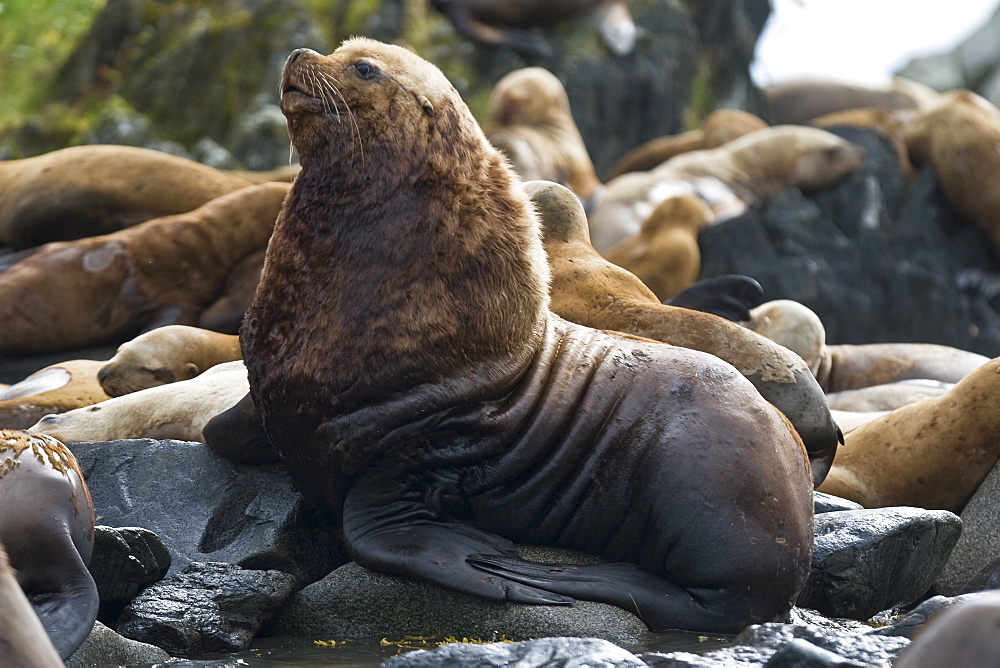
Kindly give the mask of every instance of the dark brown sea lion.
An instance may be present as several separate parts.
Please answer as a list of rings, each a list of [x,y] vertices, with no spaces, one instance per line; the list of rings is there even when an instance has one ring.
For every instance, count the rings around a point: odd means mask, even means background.
[[[100,402],[109,398],[100,385],[97,375],[104,361],[77,359],[50,365],[32,374],[0,394],[0,428],[15,429],[26,429],[48,413],[59,413]]]
[[[49,242],[106,234],[154,218],[190,211],[217,197],[252,184],[249,180],[188,160],[158,151],[134,147],[109,145],[90,145],[66,148],[30,158],[0,162],[0,243],[23,249]]]
[[[765,128],[768,124],[762,119],[752,113],[735,109],[717,109],[706,115],[697,129],[678,134],[654,138],[629,151],[615,162],[605,175],[606,180],[634,171],[647,171],[680,154],[695,150],[716,148],[732,140],[756,130]]]
[[[618,56],[626,55],[633,50],[636,38],[636,28],[628,8],[628,0],[432,0],[432,5],[449,18],[458,33],[469,39],[488,45],[505,46],[526,53],[549,58],[555,54],[544,38],[530,31],[534,26],[547,26],[585,12],[593,12],[598,20],[602,37],[609,48]]]
[[[190,379],[218,364],[242,359],[237,336],[185,325],[169,325],[150,330],[119,346],[114,356],[102,364],[97,373],[97,379],[110,398],[161,385]]]
[[[586,146],[573,118],[567,93],[558,78],[546,69],[539,67],[517,69],[503,77],[494,85],[483,127],[488,139],[510,159],[513,168],[523,180],[544,180],[557,182],[569,188],[585,202],[591,199],[602,185],[597,177]]]
[[[302,165],[272,235],[260,284],[240,334],[253,397],[266,431],[305,498],[342,523],[345,546],[360,566],[421,579],[498,601],[569,604],[574,597],[603,601],[634,611],[653,629],[684,628],[728,633],[787,612],[808,572],[812,540],[812,488],[805,450],[790,424],[730,365],[708,354],[571,324],[547,311],[547,265],[534,211],[504,157],[489,144],[461,97],[437,68],[403,48],[353,38],[328,57],[303,48],[290,54],[283,71],[281,104]],[[602,555],[612,563],[595,566],[537,565],[518,559],[511,541],[562,546]]]
[[[19,582],[60,656],[65,659],[86,639],[96,619],[99,605],[97,588],[87,568],[93,547],[94,514],[91,498],[76,460],[72,453],[55,438],[13,430],[0,430],[0,527],[0,541],[5,547]]]
[[[0,354],[28,354],[72,349],[100,343],[126,340],[142,330],[168,324],[195,324],[200,311],[218,296],[230,268],[247,255],[265,246],[289,183],[265,183],[229,193],[191,212],[152,220],[107,235],[45,245],[0,276],[0,319],[4,324]]]
[[[763,397],[780,409],[796,428],[809,453],[815,486],[821,483],[833,461],[841,437],[828,409],[823,391],[802,359],[780,345],[733,322],[711,314],[663,304],[635,275],[603,258],[589,243],[586,218],[583,209],[566,189],[552,183],[537,181],[523,185],[539,211],[544,245],[551,269],[550,310],[570,321],[598,329],[614,330],[712,354],[731,364],[754,384]]]

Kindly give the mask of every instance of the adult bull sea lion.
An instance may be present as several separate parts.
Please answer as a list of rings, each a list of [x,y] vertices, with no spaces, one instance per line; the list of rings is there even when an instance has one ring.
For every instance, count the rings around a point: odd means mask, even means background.
[[[730,365],[708,354],[571,324],[547,311],[547,266],[534,212],[504,158],[488,142],[458,93],[436,67],[403,48],[352,38],[329,57],[301,48],[288,56],[281,79],[281,105],[302,164],[270,242],[261,281],[240,333],[254,400],[267,433],[305,498],[342,523],[345,545],[356,562],[373,570],[421,578],[471,595],[523,603],[568,604],[575,597],[606,602],[636,612],[650,628],[730,632],[787,612],[808,571],[812,540],[812,487],[803,446],[788,422]],[[517,558],[512,541],[560,546],[602,555],[610,564],[586,566],[532,564]]]

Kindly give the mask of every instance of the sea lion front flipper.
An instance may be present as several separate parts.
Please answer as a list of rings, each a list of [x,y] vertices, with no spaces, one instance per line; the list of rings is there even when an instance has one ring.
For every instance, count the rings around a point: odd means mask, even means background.
[[[742,322],[751,320],[750,309],[760,305],[763,301],[763,288],[756,280],[748,276],[733,274],[718,276],[698,281],[668,300],[664,301],[665,304],[714,314],[734,322]]]
[[[572,598],[522,584],[503,577],[484,577],[484,572],[467,562],[468,555],[484,553],[497,558],[517,556],[510,540],[465,523],[443,521],[425,500],[426,481],[417,480],[405,470],[370,467],[360,473],[348,492],[343,506],[343,534],[348,553],[355,562],[370,570],[424,580],[454,590],[492,600],[531,604],[573,604]],[[438,504],[437,494],[431,492],[431,503]]]
[[[282,459],[270,442],[264,430],[251,395],[247,393],[237,404],[210,419],[202,429],[202,433],[209,448],[218,455],[234,461],[250,464],[262,464],[278,462]]]

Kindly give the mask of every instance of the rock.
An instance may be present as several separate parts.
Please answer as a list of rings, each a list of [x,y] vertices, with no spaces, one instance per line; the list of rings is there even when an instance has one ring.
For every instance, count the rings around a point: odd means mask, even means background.
[[[167,652],[156,646],[123,637],[98,621],[85,641],[65,662],[66,668],[87,668],[93,666],[111,666],[145,664],[159,664],[172,658]]]
[[[116,528],[97,525],[95,529],[94,549],[88,566],[97,586],[101,604],[99,618],[111,624],[125,605],[135,597],[142,589],[164,577],[171,563],[169,552],[157,535],[151,531],[137,527]]]
[[[877,509],[832,512],[817,515],[815,521],[816,538],[809,578],[798,599],[797,605],[818,610],[829,616],[865,619],[882,610],[915,601],[929,590],[961,533],[961,521],[955,514],[942,510],[932,511],[916,508],[894,507]]]
[[[262,630],[262,635],[290,635],[304,637],[338,637],[424,635],[464,637],[491,641],[500,633],[512,641],[549,636],[595,637],[622,644],[635,643],[649,635],[647,627],[631,613],[611,605],[587,601],[577,601],[571,606],[525,605],[491,601],[444,589],[432,584],[368,571],[352,562],[338,569],[325,578],[296,593],[271,624]],[[524,558],[537,561],[570,561],[577,563],[597,563],[597,557],[553,548],[518,547]]]
[[[346,562],[341,542],[328,522],[301,500],[282,464],[256,466],[236,463],[219,457],[201,443],[145,439],[71,445],[90,490],[99,522],[114,527],[143,527],[157,534],[170,552],[171,565],[167,575],[174,575],[192,561],[223,561],[258,570],[281,570],[295,576],[303,587]]]
[[[637,655],[650,666],[657,668],[729,668],[759,666],[796,666],[804,668],[827,666],[875,666],[888,668],[899,651],[910,643],[903,637],[879,636],[860,631],[853,632],[840,628],[825,628],[813,625],[769,623],[749,627],[735,638],[731,646],[699,655],[685,652],[660,653],[646,652]]]
[[[865,147],[867,156],[863,167],[827,189],[806,195],[794,188],[780,192],[768,204],[755,206],[743,215],[705,228],[698,237],[702,255],[701,279],[724,274],[747,274],[760,282],[766,299],[792,299],[803,303],[817,313],[825,325],[828,344],[914,341],[949,345],[994,357],[1000,355],[1000,302],[974,284],[960,282],[959,275],[975,270],[991,276],[1000,273],[1000,264],[990,251],[990,244],[977,228],[954,212],[941,193],[932,170],[924,168],[909,185],[901,173],[892,144],[877,131],[840,126],[829,130]]]
[[[935,591],[949,597],[975,590],[983,584],[971,581],[987,568],[982,577],[988,581],[990,577],[989,566],[995,564],[1000,557],[1000,463],[998,463],[985,478],[962,511],[963,532],[935,584]]]
[[[262,624],[287,601],[295,586],[295,578],[280,571],[244,570],[232,564],[193,562],[181,572],[147,588],[124,609],[117,628],[123,636],[157,645],[176,656],[189,657],[215,652],[234,652],[246,650]]]
[[[860,510],[864,508],[861,504],[829,494],[814,491],[814,512],[818,514],[837,511],[848,510]]]
[[[524,642],[479,644],[461,643],[451,643],[433,650],[419,650],[406,653],[383,662],[380,668],[441,668],[462,666],[528,668],[539,666],[561,667],[586,666],[609,668],[643,667],[647,665],[635,655],[608,641],[595,638],[541,638]]]
[[[872,631],[875,635],[899,636],[906,637],[911,639],[926,626],[929,621],[944,610],[948,608],[966,601],[973,600],[981,595],[979,592],[952,597],[938,595],[927,599],[898,619],[887,625]]]

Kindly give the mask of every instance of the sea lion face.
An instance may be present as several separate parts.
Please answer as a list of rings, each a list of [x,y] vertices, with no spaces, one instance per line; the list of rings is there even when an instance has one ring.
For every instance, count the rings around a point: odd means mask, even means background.
[[[455,115],[467,110],[456,108],[449,98],[458,94],[439,70],[406,49],[359,38],[347,41],[331,55],[323,56],[309,49],[298,49],[288,56],[281,78],[281,108],[287,119],[289,134],[305,165],[318,151],[325,155],[324,165],[346,160],[374,165],[395,163],[395,173],[407,172],[398,163],[402,156],[409,156],[415,165],[426,160],[429,146],[434,143],[438,152],[448,149],[447,142],[435,141],[443,133],[432,130],[436,124],[456,125]],[[399,144],[416,150],[401,153]],[[453,146],[449,153],[462,148]]]

